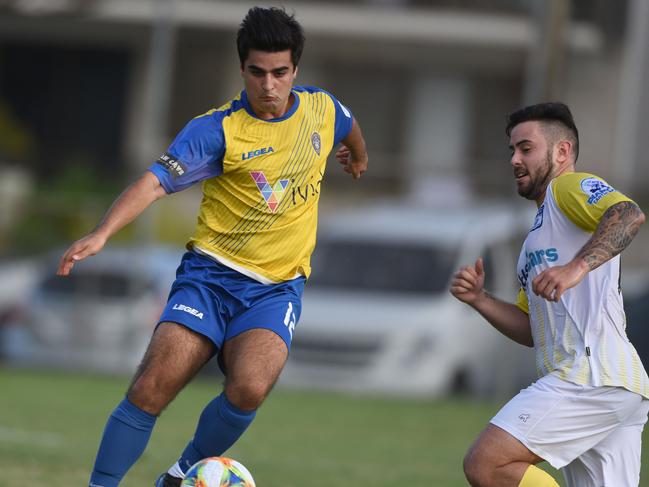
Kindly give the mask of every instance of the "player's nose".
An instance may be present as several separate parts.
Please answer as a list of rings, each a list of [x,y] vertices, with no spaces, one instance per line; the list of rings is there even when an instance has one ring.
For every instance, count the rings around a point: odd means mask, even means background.
[[[262,88],[266,91],[272,91],[274,85],[273,80],[272,74],[268,72],[264,77],[262,81]]]

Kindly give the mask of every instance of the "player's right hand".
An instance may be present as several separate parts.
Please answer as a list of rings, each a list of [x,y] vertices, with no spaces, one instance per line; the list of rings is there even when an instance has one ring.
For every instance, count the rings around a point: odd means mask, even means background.
[[[455,275],[451,283],[450,291],[453,296],[465,303],[472,305],[480,298],[483,293],[485,275],[484,270],[484,266],[482,258],[478,258],[474,266],[466,266],[461,268]]]
[[[69,275],[75,263],[88,257],[97,254],[104,246],[106,242],[105,238],[95,233],[90,233],[90,234],[73,243],[61,257],[57,272],[57,275],[61,276],[65,276]]]

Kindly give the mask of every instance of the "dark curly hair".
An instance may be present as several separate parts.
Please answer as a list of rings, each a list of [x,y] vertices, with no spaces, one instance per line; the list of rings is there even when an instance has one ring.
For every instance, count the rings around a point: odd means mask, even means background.
[[[290,50],[293,66],[297,67],[302,53],[305,40],[303,29],[299,23],[295,20],[294,15],[290,15],[283,9],[273,7],[269,8],[253,7],[249,11],[241,23],[237,36],[237,46],[240,62],[242,67],[249,54],[249,50],[258,50],[268,52],[276,52]]]

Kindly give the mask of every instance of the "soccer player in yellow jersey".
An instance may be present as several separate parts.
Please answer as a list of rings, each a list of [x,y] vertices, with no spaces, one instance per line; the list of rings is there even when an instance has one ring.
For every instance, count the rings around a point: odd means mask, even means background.
[[[544,103],[523,108],[510,115],[506,131],[510,138],[511,163],[519,195],[537,203],[538,211],[522,248],[517,267],[521,289],[515,304],[498,300],[483,289],[485,272],[481,259],[455,274],[450,293],[477,310],[498,330],[515,341],[534,348],[539,379],[508,402],[496,415],[470,448],[464,460],[465,475],[472,486],[550,487],[559,485],[550,475],[535,466],[544,460],[562,471],[568,487],[631,487],[639,485],[641,436],[649,408],[649,380],[636,351],[627,338],[619,279],[620,269],[619,255],[632,241],[646,216],[634,202],[594,175],[575,171],[579,145],[577,129],[570,111],[563,103]]]
[[[351,112],[332,95],[318,88],[293,86],[304,41],[301,25],[281,8],[251,8],[238,30],[237,45],[245,89],[233,100],[190,121],[165,152],[142,176],[119,196],[95,230],[70,246],[61,259],[58,274],[67,276],[77,262],[100,251],[110,237],[159,198],[202,181],[203,196],[195,232],[180,265],[165,308],[141,364],[124,398],[107,422],[90,481],[90,487],[115,487],[145,449],[157,416],[215,353],[226,377],[224,391],[204,408],[193,436],[175,464],[155,482],[156,487],[178,487],[188,468],[202,458],[221,455],[243,434],[276,381],[286,361],[301,308],[301,298],[316,237],[317,207],[327,156],[335,145],[343,143],[336,155],[345,170],[356,180],[366,171],[368,159],[361,131]]]

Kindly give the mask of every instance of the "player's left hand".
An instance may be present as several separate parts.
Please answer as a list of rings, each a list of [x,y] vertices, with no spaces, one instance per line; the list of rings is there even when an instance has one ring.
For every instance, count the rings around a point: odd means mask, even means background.
[[[362,160],[354,159],[349,148],[343,144],[336,152],[335,156],[338,162],[344,166],[343,170],[349,174],[351,174],[354,179],[359,179],[363,173],[367,170],[368,161],[367,157]]]
[[[578,284],[588,272],[588,267],[580,258],[563,265],[552,267],[543,271],[532,280],[532,289],[535,294],[549,301],[558,302],[564,292]]]

